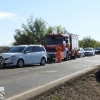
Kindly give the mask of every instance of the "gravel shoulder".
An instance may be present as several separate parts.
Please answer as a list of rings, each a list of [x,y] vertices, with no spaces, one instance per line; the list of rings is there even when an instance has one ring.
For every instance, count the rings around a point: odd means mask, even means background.
[[[56,87],[54,88],[56,89],[52,89],[41,94],[33,98],[27,99],[30,100],[100,100],[100,70],[98,70],[94,73],[90,73],[88,74],[84,77],[82,77],[78,79],[69,81],[70,82],[66,82]]]

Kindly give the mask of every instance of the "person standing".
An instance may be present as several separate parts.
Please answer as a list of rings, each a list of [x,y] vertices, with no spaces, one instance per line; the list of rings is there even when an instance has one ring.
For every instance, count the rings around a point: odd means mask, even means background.
[[[57,45],[56,48],[56,62],[62,62],[62,47],[59,45]]]

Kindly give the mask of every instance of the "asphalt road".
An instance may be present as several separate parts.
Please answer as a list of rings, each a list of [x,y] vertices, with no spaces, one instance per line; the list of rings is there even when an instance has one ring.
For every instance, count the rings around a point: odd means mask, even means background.
[[[47,64],[44,66],[36,65],[30,66],[26,66],[22,68],[12,67],[5,67],[0,69],[0,87],[4,87],[5,89],[5,99],[9,98],[14,97],[17,95],[19,95],[25,92],[27,93],[29,91],[34,90],[34,91],[40,88],[40,87],[44,87],[49,84],[51,84],[59,80],[64,78],[65,77],[86,69],[97,65],[100,65],[100,55],[94,55],[96,56],[88,57],[78,58],[74,60],[64,61],[60,63],[53,63],[55,62]]]

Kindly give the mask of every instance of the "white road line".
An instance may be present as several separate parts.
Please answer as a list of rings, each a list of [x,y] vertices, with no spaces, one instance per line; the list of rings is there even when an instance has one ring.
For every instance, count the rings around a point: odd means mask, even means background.
[[[61,80],[71,77],[71,76],[74,76],[81,73],[83,73],[85,71],[89,70],[90,68],[88,68],[84,70],[79,71],[73,74],[58,79],[54,81],[53,81],[41,86],[39,86],[39,87],[29,90],[23,93],[20,93],[20,94],[11,97],[5,100],[11,100],[16,98],[19,97],[31,92],[38,90],[39,89],[46,87],[47,86],[52,84],[61,81]],[[92,68],[92,67],[91,67]]]
[[[0,75],[1,76],[3,76],[15,74],[23,72],[32,71],[33,70],[46,68],[51,66],[52,65],[48,66],[44,66],[32,69],[29,69],[29,68],[26,70],[15,72],[6,74]]]
[[[95,62],[100,62],[100,61],[94,60],[85,60],[83,61]]]
[[[23,71],[15,72],[6,74],[0,75],[1,76],[11,75],[14,74],[24,72],[26,72],[30,70],[25,70]]]
[[[59,71],[44,71],[48,73],[54,73]]]

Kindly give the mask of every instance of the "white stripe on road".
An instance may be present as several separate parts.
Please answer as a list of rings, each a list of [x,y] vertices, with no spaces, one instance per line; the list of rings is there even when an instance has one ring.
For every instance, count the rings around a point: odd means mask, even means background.
[[[32,69],[28,67],[26,70],[15,72],[10,73],[1,75],[0,76],[3,76],[15,74],[23,72],[26,72],[38,69],[41,69],[46,68],[51,66],[53,65],[48,65],[50,66],[44,66]]]
[[[100,62],[100,61],[94,60],[85,60],[83,61],[95,62]]]
[[[32,92],[45,87],[49,85],[53,84],[60,81],[70,77],[73,76],[77,75],[78,74],[82,73],[92,68],[91,66],[91,68],[87,68],[87,69],[79,71],[73,74],[66,76],[62,78],[60,78],[54,81],[47,83],[46,84],[33,89],[27,91],[23,93],[21,93],[10,98],[6,99],[7,100],[11,100],[24,95],[28,93]]]

